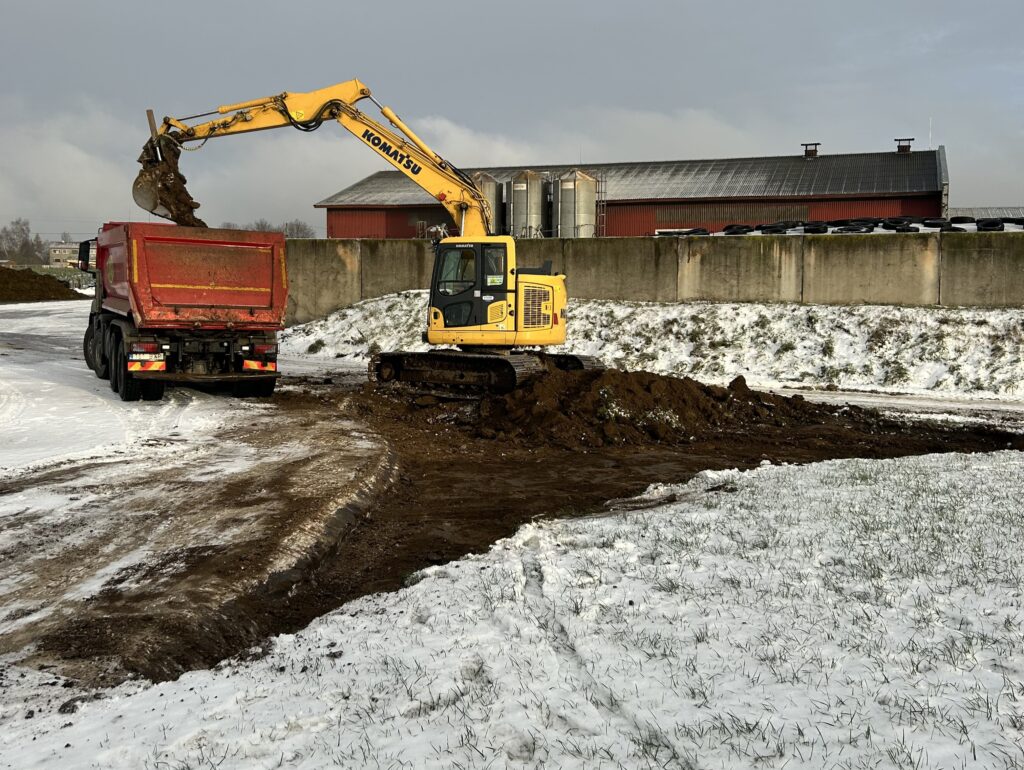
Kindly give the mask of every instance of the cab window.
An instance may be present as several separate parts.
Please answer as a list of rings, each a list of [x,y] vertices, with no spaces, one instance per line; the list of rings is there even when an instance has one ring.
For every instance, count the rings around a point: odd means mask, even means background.
[[[476,257],[474,249],[457,249],[451,248],[442,252],[440,269],[438,275],[437,290],[441,295],[453,296],[474,288],[476,280]]]
[[[484,283],[484,290],[504,288],[506,280],[506,247],[502,245],[488,245],[483,247]]]

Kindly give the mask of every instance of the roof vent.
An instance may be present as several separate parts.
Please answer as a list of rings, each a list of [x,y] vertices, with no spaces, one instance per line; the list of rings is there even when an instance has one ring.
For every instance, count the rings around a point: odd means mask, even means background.
[[[818,153],[819,142],[813,142],[809,143],[802,143],[804,150],[804,158],[808,159],[817,157]]]
[[[912,137],[908,138],[897,138],[894,140],[897,144],[897,153],[902,154],[909,154],[911,151],[911,144],[915,139]]]

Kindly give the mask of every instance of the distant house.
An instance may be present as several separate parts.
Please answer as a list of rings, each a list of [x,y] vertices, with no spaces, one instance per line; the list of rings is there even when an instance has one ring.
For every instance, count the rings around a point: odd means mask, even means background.
[[[52,242],[48,248],[48,259],[47,264],[51,267],[77,267],[78,261],[78,251],[79,247],[77,243],[57,242]]]

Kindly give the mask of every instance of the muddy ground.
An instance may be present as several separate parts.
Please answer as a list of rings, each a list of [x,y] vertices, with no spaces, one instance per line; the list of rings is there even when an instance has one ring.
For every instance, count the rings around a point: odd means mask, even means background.
[[[84,296],[72,290],[52,276],[44,275],[28,270],[17,270],[0,267],[0,302],[26,302],[64,300],[82,300]]]
[[[550,376],[508,396],[483,400],[447,400],[320,379],[292,379],[273,399],[294,435],[297,428],[349,421],[386,442],[394,466],[387,482],[340,538],[284,590],[280,584],[253,592],[211,618],[177,626],[162,617],[157,635],[144,608],[105,607],[91,613],[88,627],[68,623],[42,638],[42,652],[59,662],[105,660],[105,682],[110,682],[110,660],[123,672],[162,680],[242,652],[272,634],[297,630],[316,617],[362,594],[398,589],[413,571],[487,549],[523,524],[538,518],[582,515],[603,509],[611,501],[635,495],[654,482],[683,482],[705,469],[751,468],[763,463],[804,463],[833,458],[885,458],[936,452],[969,452],[1024,448],[1024,437],[987,428],[900,422],[860,408],[827,406],[750,391],[741,379],[724,389],[655,375],[588,372]],[[221,575],[245,568],[245,552],[237,550],[219,556],[206,567]]]

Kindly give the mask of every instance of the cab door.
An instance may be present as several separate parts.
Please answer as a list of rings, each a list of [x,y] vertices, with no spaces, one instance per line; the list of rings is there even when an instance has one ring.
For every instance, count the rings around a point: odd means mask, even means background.
[[[438,249],[431,292],[431,306],[442,313],[444,328],[481,326],[484,310],[482,304],[480,288],[480,260],[476,243],[442,243]]]
[[[482,322],[499,330],[511,329],[511,312],[514,312],[513,303],[508,286],[509,277],[507,249],[505,243],[493,243],[483,242],[479,246],[481,272],[480,277]]]

